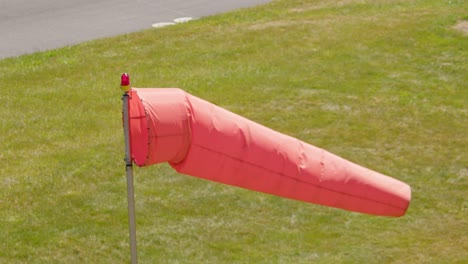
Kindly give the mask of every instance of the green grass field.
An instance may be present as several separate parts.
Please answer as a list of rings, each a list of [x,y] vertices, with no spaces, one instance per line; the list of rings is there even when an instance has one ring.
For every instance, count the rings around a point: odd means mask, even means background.
[[[147,263],[468,263],[468,33],[456,24],[468,20],[468,2],[460,0],[429,0],[325,1],[283,0],[255,8],[242,10],[160,29],[153,29],[50,51],[0,60],[0,82],[3,87],[0,111],[0,263],[129,263],[129,255],[125,168],[121,108],[120,73],[129,72],[135,87],[180,87],[193,94],[269,127],[315,145],[352,161],[406,182],[412,186],[412,204],[403,218],[374,217],[275,197],[177,174],[167,164],[135,169],[135,183],[139,262]]]

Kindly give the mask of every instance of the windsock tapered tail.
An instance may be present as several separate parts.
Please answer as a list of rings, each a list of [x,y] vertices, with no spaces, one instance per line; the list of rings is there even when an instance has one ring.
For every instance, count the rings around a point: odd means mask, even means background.
[[[180,173],[270,194],[317,204],[370,214],[388,216],[401,216],[405,214],[411,198],[411,190],[409,185],[341,158],[324,150],[273,130],[235,114],[176,88],[135,88],[130,91],[130,120],[132,157],[137,166],[146,166],[162,162],[167,162]]]

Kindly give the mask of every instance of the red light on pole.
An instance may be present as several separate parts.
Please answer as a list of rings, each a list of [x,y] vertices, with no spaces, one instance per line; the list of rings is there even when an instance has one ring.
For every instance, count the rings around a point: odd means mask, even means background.
[[[128,74],[127,73],[123,73],[121,76],[121,89],[126,93],[130,90],[131,86],[130,88],[130,78]]]

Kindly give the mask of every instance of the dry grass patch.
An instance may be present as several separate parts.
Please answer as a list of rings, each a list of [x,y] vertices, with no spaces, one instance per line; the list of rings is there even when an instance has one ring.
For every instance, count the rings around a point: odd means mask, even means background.
[[[467,20],[463,20],[456,24],[453,28],[463,33],[464,35],[468,35],[468,22]]]

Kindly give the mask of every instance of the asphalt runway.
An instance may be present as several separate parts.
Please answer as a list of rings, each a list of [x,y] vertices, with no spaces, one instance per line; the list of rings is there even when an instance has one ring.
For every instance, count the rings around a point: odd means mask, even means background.
[[[10,57],[67,46],[90,40],[123,34],[151,28],[152,24],[164,22],[172,22],[177,18],[187,17],[198,18],[241,8],[253,6],[270,2],[270,0],[124,0],[75,0],[71,1],[57,0],[0,0],[0,59]]]

